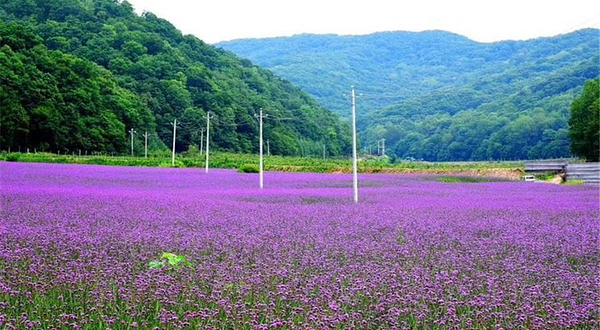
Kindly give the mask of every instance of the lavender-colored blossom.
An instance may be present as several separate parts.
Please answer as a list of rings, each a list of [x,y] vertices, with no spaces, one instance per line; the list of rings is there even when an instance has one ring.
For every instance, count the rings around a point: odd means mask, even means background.
[[[218,169],[206,175],[202,170],[15,163],[0,163],[0,329],[47,328],[103,329],[154,328],[250,329],[481,328],[514,329],[597,328],[599,314],[599,196],[597,186],[558,186],[525,182],[443,183],[421,176],[395,175],[360,175],[360,204],[352,203],[351,177],[344,174],[312,174],[266,173],[264,190],[258,190],[258,175]],[[159,259],[164,251],[185,256],[192,266],[151,268],[149,262]]]

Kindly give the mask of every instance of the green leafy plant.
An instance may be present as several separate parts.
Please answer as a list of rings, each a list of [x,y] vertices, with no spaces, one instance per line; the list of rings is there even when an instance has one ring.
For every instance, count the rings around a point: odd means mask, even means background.
[[[168,264],[169,268],[174,269],[179,268],[183,266],[188,267],[192,265],[186,258],[185,256],[166,252],[162,254],[161,259],[167,259],[165,260],[153,260],[149,262],[149,267],[152,269],[158,269],[163,267]]]

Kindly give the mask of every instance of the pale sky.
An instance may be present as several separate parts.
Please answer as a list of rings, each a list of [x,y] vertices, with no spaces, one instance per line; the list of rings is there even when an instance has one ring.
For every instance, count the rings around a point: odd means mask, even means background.
[[[365,0],[361,1],[351,0],[200,0],[128,0],[138,12],[149,11],[169,21],[185,34],[192,34],[208,43],[244,38],[255,38],[285,36],[303,33],[325,34],[330,33],[346,35],[353,34],[366,34],[383,31],[419,31],[437,29],[457,33],[481,42],[528,39],[543,36],[552,36],[587,27],[600,28],[600,0],[505,0],[501,1],[473,0]]]

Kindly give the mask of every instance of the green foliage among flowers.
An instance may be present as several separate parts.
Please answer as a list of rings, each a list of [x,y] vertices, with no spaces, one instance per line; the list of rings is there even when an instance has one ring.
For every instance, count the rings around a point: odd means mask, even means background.
[[[185,256],[166,252],[161,255],[161,260],[154,260],[149,262],[149,267],[152,269],[158,269],[163,267],[167,264],[169,268],[176,269],[182,267],[189,267],[193,264],[187,260]]]

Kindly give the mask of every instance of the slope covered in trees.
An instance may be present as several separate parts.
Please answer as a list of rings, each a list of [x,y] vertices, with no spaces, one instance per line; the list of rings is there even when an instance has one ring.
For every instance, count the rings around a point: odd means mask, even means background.
[[[165,148],[165,144],[170,146],[174,118],[179,122],[176,150],[186,150],[189,145],[200,144],[207,111],[216,116],[211,125],[212,147],[235,152],[253,152],[258,150],[258,124],[254,115],[261,107],[272,116],[265,124],[265,139],[270,139],[270,151],[275,154],[297,154],[302,150],[321,150],[324,143],[330,155],[348,154],[350,148],[349,129],[337,116],[324,108],[308,95],[290,83],[226,51],[215,48],[192,36],[184,35],[168,22],[148,12],[138,17],[129,3],[112,0],[3,0],[0,6],[0,148],[35,148],[39,150],[68,151],[83,149],[92,151],[125,152],[128,147],[127,129],[133,128],[140,133],[150,132],[152,148]],[[136,148],[141,148],[142,143],[138,142]]]
[[[576,98],[571,107],[571,116],[569,120],[569,135],[571,139],[571,151],[576,155],[585,158],[590,161],[600,161],[600,79],[596,79],[587,82],[581,95]]]
[[[306,35],[278,38],[236,40],[217,44],[269,69],[302,87],[324,105],[343,116],[349,116],[349,103],[343,96],[352,84],[357,86],[358,100],[359,123],[363,145],[376,144],[377,140],[385,138],[389,156],[402,158],[411,157],[429,160],[465,160],[569,157],[568,121],[570,105],[586,81],[599,76],[598,29],[585,29],[560,36],[522,41],[507,41],[491,43],[479,43],[458,35],[442,31],[412,32],[388,32],[362,36]]]

